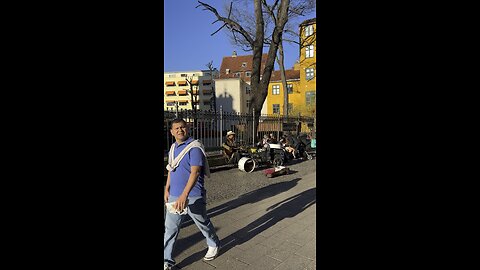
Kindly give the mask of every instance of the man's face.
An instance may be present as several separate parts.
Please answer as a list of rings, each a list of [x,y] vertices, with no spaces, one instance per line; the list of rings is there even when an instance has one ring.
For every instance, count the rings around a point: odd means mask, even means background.
[[[231,134],[233,135],[229,135],[228,138],[229,140],[233,140],[235,135]]]
[[[177,141],[185,141],[188,137],[188,129],[185,123],[181,122],[180,123],[176,123],[172,124],[171,130],[170,130],[172,135],[174,136]]]

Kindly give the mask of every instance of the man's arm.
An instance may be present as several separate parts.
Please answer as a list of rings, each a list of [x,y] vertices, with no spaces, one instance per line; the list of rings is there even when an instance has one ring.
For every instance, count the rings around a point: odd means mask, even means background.
[[[168,171],[166,184],[165,186],[164,197],[164,201],[167,202],[168,202],[169,193],[170,183],[170,171]]]

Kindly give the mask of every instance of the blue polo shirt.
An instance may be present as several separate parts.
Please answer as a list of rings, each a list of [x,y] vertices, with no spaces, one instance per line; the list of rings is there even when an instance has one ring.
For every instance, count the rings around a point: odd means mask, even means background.
[[[174,171],[170,171],[170,195],[177,197],[181,195],[188,181],[191,171],[191,166],[202,166],[202,169],[195,185],[189,194],[189,197],[203,196],[205,192],[204,187],[204,172],[205,158],[201,148],[195,147],[189,150],[189,151],[180,162],[178,167]],[[194,139],[190,137],[184,142],[179,145],[176,141],[175,143],[174,158],[176,158],[183,149],[190,143],[194,141]]]

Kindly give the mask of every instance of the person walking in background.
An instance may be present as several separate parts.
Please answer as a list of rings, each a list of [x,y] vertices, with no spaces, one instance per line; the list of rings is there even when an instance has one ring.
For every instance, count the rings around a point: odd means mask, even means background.
[[[220,243],[214,227],[207,215],[206,206],[206,191],[204,187],[204,182],[205,176],[209,177],[209,170],[208,163],[203,145],[199,141],[189,137],[189,132],[186,122],[182,119],[176,119],[172,121],[170,133],[174,136],[175,140],[171,147],[169,152],[167,169],[168,171],[167,180],[164,193],[164,200],[166,204],[173,203],[166,214],[165,220],[164,243],[164,270],[170,270],[176,263],[172,255],[175,244],[180,230],[181,224],[185,216],[184,212],[189,215],[206,239],[208,250],[203,260],[207,261],[215,259],[219,252]]]

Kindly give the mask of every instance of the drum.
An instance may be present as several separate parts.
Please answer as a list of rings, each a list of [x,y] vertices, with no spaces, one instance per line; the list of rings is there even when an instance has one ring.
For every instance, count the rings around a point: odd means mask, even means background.
[[[238,164],[238,168],[242,171],[249,173],[253,172],[253,169],[254,171],[256,164],[254,159],[247,157],[242,157],[239,161]]]

